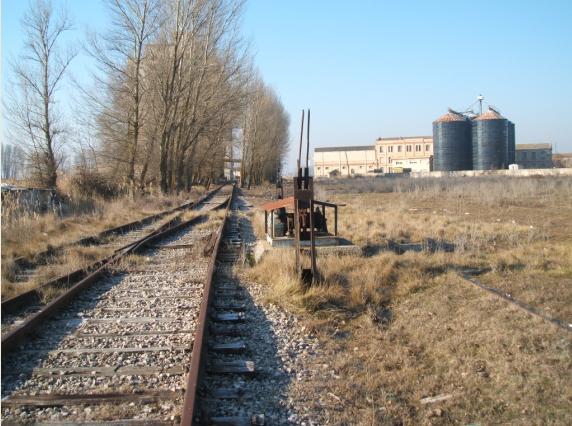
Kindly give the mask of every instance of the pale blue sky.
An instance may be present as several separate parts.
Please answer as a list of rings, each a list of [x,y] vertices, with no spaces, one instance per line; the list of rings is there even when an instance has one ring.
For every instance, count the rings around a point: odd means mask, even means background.
[[[470,2],[458,1],[296,1],[250,0],[247,4],[243,28],[245,37],[250,40],[256,63],[265,81],[276,90],[291,116],[291,154],[289,158],[289,171],[294,163],[301,108],[312,109],[312,147],[335,145],[371,145],[377,136],[431,135],[431,122],[450,107],[462,109],[473,103],[479,93],[516,124],[517,143],[552,142],[559,152],[572,152],[572,0],[527,1],[505,0]],[[9,76],[6,58],[17,53],[21,45],[20,17],[27,6],[27,1],[2,0],[2,44],[3,86]],[[53,0],[54,5],[66,4],[77,28],[70,38],[82,42],[86,29],[103,30],[106,25],[106,10],[100,0]],[[86,78],[87,59],[79,57],[72,70],[80,78]]]

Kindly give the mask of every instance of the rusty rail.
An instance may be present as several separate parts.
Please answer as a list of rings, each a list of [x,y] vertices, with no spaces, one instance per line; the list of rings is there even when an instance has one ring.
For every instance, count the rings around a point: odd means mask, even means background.
[[[184,227],[193,225],[203,219],[205,215],[201,215],[187,221],[179,223],[160,232],[155,231],[143,238],[127,246],[124,250],[117,252],[104,261],[96,270],[90,273],[83,279],[76,283],[62,294],[43,307],[37,312],[28,316],[23,322],[2,337],[1,344],[2,354],[14,349],[27,339],[36,327],[74,299],[76,295],[96,281],[106,272],[108,267],[115,263],[128,254],[137,252],[143,249],[146,245],[154,242],[171,234]],[[230,205],[232,197],[232,195],[222,203],[215,207],[215,210]],[[205,196],[202,201],[207,198]]]
[[[36,303],[41,299],[41,290],[50,287],[65,287],[78,282],[84,279],[114,259],[115,254],[97,261],[92,264],[63,276],[49,280],[35,288],[1,302],[1,314],[3,318],[5,314],[12,314],[19,309],[24,306]],[[185,204],[167,212],[159,213],[159,215],[165,215],[168,213],[192,208],[208,199],[217,193],[224,185],[222,185],[194,201]],[[126,245],[116,250],[115,253],[123,251],[134,245],[137,245],[150,236],[168,229],[174,225],[180,218],[176,217],[148,235]],[[114,229],[124,228],[135,225],[136,221],[131,223]],[[110,232],[113,230],[103,231]]]
[[[98,245],[101,240],[111,235],[122,234],[127,231],[131,231],[139,226],[145,226],[154,222],[170,214],[191,208],[205,199],[219,191],[225,185],[221,185],[194,201],[190,201],[171,209],[167,210],[145,217],[141,219],[124,224],[105,230],[95,235],[84,237],[75,241],[65,243],[53,248],[39,252],[33,255],[34,261],[30,262],[23,257],[15,259],[16,264],[22,267],[31,266],[35,266],[39,264],[43,264],[47,259],[55,253],[59,252],[65,248],[80,245]]]
[[[212,298],[212,287],[216,266],[217,258],[224,231],[227,221],[232,202],[237,188],[233,187],[233,191],[226,207],[226,213],[223,221],[218,230],[213,252],[210,260],[199,313],[193,345],[191,361],[186,383],[184,403],[181,418],[181,426],[189,426],[195,423],[198,405],[197,397],[198,387],[204,371],[206,363],[205,351],[208,334],[208,329],[207,325],[209,308]]]
[[[528,314],[536,317],[548,322],[565,331],[572,333],[572,324],[568,324],[567,322],[557,318],[549,316],[549,315],[537,308],[512,297],[512,295],[493,287],[488,286],[473,278],[467,273],[459,273],[459,275],[465,282],[483,290],[496,297],[501,299],[522,310]]]

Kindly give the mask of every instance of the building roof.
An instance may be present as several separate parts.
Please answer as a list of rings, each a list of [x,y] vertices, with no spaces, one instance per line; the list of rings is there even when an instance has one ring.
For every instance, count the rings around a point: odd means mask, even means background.
[[[484,112],[473,119],[476,121],[487,120],[495,120],[506,119],[499,112],[489,106],[489,107],[488,111]]]
[[[382,138],[380,137],[375,140],[378,141],[389,141],[400,140],[419,139],[433,139],[432,135],[428,136],[410,136],[402,137],[403,136],[396,137],[386,137]]]
[[[433,123],[446,122],[463,122],[467,120],[468,119],[461,114],[449,108],[448,112],[435,120]]]
[[[344,151],[364,151],[375,150],[374,146],[370,145],[366,146],[353,146],[331,147],[322,147],[316,148],[315,147],[314,152],[323,152]]]
[[[552,144],[548,143],[539,143],[535,144],[516,144],[516,150],[531,150],[548,149],[552,150]]]

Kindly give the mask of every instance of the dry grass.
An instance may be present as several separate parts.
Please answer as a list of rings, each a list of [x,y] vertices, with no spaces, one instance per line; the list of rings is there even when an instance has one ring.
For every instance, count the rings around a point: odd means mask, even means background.
[[[72,190],[68,190],[65,211],[50,211],[42,214],[34,213],[23,213],[15,206],[4,202],[2,208],[2,298],[10,297],[28,290],[51,278],[57,277],[86,266],[111,253],[110,248],[70,246],[53,258],[49,265],[37,268],[38,276],[29,282],[14,282],[18,269],[14,259],[22,257],[32,260],[36,254],[88,236],[95,235],[103,231],[180,205],[192,198],[197,198],[206,191],[203,187],[193,188],[193,193],[166,196],[158,194],[135,197],[125,196],[108,200],[98,196],[86,197]],[[164,217],[161,223],[174,216]]]
[[[479,279],[568,322],[572,322],[572,194],[571,179],[507,179],[503,182],[487,178],[455,181],[395,182],[390,192],[366,193],[342,193],[345,183],[334,192],[321,190],[321,198],[349,204],[341,210],[340,231],[365,248],[369,257],[326,257],[317,259],[323,282],[306,292],[302,291],[293,274],[293,255],[276,251],[265,256],[260,264],[245,272],[248,278],[267,285],[266,299],[300,315],[321,340],[325,354],[321,360],[332,373],[320,375],[321,380],[297,384],[293,389],[310,401],[330,392],[343,401],[321,399],[314,409],[325,412],[331,424],[572,424],[572,388],[569,381],[572,370],[572,341],[569,334],[522,312],[463,282],[456,271],[472,268],[490,268]],[[455,253],[408,252],[400,256],[386,249],[388,239],[418,242],[428,237],[447,240],[457,245]],[[451,394],[447,401],[426,405],[419,403],[422,397]]]

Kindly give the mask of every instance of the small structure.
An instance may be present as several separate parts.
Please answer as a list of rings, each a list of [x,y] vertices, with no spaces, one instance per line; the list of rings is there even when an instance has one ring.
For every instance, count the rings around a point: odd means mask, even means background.
[[[294,247],[296,243],[295,235],[295,200],[293,196],[269,202],[259,207],[265,211],[265,231],[268,243],[274,247]],[[313,200],[314,209],[312,218],[316,246],[329,246],[340,245],[344,241],[338,237],[338,208],[342,205],[317,200]],[[310,222],[309,211],[300,212],[300,246],[310,246]],[[326,208],[333,209],[333,233],[330,232],[327,219]]]

